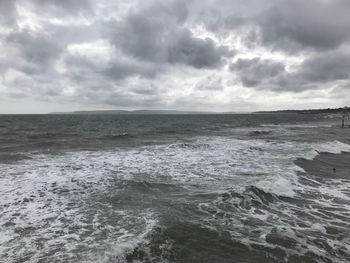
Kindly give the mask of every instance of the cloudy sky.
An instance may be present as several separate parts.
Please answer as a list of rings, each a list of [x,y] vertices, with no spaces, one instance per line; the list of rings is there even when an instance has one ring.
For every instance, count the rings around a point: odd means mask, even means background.
[[[350,0],[152,0],[0,0],[0,113],[42,113],[54,111],[109,109],[165,109],[244,112],[258,110],[336,107],[350,104]]]

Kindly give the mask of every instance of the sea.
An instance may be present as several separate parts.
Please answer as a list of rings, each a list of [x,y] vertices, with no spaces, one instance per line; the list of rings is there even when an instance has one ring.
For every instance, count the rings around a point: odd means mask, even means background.
[[[340,116],[323,114],[275,114],[160,115],[0,115],[0,262],[192,262],[210,263],[231,262],[350,262],[350,128],[341,128]]]

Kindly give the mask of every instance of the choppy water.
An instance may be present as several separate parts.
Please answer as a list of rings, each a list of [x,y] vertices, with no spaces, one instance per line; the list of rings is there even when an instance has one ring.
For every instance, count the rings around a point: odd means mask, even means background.
[[[248,115],[153,116],[72,116],[68,115],[14,116],[0,116],[0,262],[350,262],[350,153],[350,129],[339,129],[339,119],[321,115]]]

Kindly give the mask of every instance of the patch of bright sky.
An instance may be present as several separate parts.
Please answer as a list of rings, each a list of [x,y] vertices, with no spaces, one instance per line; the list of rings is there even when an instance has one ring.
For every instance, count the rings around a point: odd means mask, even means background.
[[[9,34],[13,29],[9,27],[5,26],[2,26],[0,23],[0,38],[5,36]]]
[[[112,19],[115,20],[120,21],[128,14],[130,10],[135,4],[141,1],[137,0],[122,0],[116,1],[104,0],[97,3],[96,2],[96,7],[95,11],[96,17],[98,17],[103,21],[107,21]]]
[[[90,26],[94,24],[95,22],[95,20],[93,18],[84,16],[77,16],[79,17],[61,19],[57,18],[52,18],[44,19],[48,22],[53,25],[62,26]]]
[[[94,17],[90,16],[90,17],[80,15],[72,17],[64,17],[64,19],[43,14],[38,15],[35,11],[35,6],[29,2],[31,1],[21,1],[16,5],[17,15],[18,15],[17,19],[17,23],[20,30],[25,29],[29,29],[35,31],[39,31],[43,30],[43,25],[50,24],[58,26],[90,26],[95,23]]]
[[[20,30],[25,29],[29,29],[34,31],[38,31],[42,29],[41,22],[38,16],[34,13],[33,8],[29,1],[23,1],[18,4],[18,2],[16,6],[17,14],[17,24]]]
[[[76,88],[72,86],[68,85],[65,85],[63,89],[63,95],[66,96],[73,96],[75,94]]]
[[[113,55],[113,51],[114,49],[108,41],[102,39],[98,39],[98,40],[92,42],[88,42],[68,45],[67,49],[69,53],[73,54],[71,55],[76,55],[89,57],[93,59],[104,60],[108,59]]]
[[[9,69],[4,75],[4,79],[6,83],[10,83],[15,81],[19,78],[23,78],[27,76],[22,72],[14,69]]]

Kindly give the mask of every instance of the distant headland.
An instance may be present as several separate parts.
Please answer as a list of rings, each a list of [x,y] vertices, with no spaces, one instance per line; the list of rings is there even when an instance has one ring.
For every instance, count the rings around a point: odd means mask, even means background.
[[[194,111],[189,111],[167,110],[108,110],[93,110],[89,111],[83,111],[61,112],[53,112],[48,114],[52,114],[61,115],[61,114],[68,115],[198,115],[221,114],[244,114],[237,112],[216,112]],[[340,114],[345,112],[350,113],[350,107],[342,107],[340,108],[314,109],[296,110],[286,110],[266,111],[262,111],[250,112],[256,114],[270,114],[274,113],[289,114]]]
[[[62,112],[53,112],[48,114],[62,114],[83,115],[181,115],[210,114],[218,114],[214,112],[189,111],[165,110],[135,110],[131,111],[125,110],[98,110],[94,111],[84,111]]]
[[[256,113],[260,113],[264,114],[265,113],[287,113],[296,114],[294,113],[301,114],[335,114],[350,113],[350,108],[348,107],[342,107],[340,108],[335,108],[319,109],[315,109],[297,110],[285,110],[267,111],[263,111],[253,112]]]

